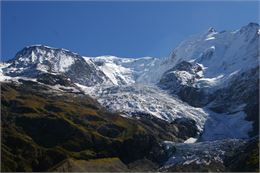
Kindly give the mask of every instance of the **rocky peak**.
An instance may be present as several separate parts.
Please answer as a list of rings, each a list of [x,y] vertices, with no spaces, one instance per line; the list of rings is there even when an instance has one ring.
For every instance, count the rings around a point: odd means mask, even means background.
[[[208,30],[208,33],[212,33],[217,31],[212,27],[211,26]]]
[[[60,49],[48,47],[49,46],[39,45],[32,45],[34,46],[30,46],[26,47],[17,53],[14,59],[9,62],[11,62],[13,67],[17,68],[21,67],[23,68],[27,68],[33,65],[37,65],[35,66],[40,70],[50,70],[53,72],[63,72],[67,71],[70,66],[76,62],[74,61],[83,61],[82,57],[77,54],[64,49]]]
[[[259,28],[260,30],[259,24],[251,22],[247,25],[242,27],[240,30],[241,33],[250,33],[248,34],[253,33],[254,33],[254,34],[258,32]]]
[[[70,78],[73,82],[81,84],[88,86],[92,86],[99,83],[105,82],[108,80],[104,73],[91,61],[85,61],[83,57],[77,54],[70,51],[64,49],[52,48],[47,46],[41,45],[35,45],[26,47],[20,51],[16,54],[15,58],[9,61],[10,65],[6,68],[3,69],[3,74],[11,76],[22,76],[26,77],[37,78],[38,74],[47,73],[59,75],[64,75],[68,78]]]

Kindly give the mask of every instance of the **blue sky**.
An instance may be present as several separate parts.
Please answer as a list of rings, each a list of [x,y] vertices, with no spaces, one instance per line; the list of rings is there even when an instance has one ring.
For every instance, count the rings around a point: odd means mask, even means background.
[[[86,56],[111,55],[126,57],[140,57],[144,56],[163,57],[168,56],[173,48],[179,44],[184,39],[193,34],[203,32],[212,26],[218,31],[237,29],[251,22],[258,22],[258,11],[259,5],[257,1],[253,2],[209,2],[205,1],[199,2],[57,2],[52,2],[1,2],[1,56],[2,60],[13,58],[16,52],[26,46],[36,44],[44,44],[54,47],[65,48]]]

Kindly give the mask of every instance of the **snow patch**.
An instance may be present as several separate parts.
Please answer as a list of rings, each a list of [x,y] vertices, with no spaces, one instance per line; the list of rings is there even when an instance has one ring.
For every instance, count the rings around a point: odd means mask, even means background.
[[[209,37],[205,39],[205,41],[212,40],[216,39],[214,38],[216,37]]]
[[[189,138],[185,141],[183,142],[186,143],[195,143],[197,140],[197,138],[191,138],[193,137]]]

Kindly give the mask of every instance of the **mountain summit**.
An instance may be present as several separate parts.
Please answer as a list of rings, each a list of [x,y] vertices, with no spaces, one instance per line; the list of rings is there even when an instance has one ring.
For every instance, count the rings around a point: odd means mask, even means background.
[[[29,46],[23,49],[16,54],[15,58],[9,61],[10,65],[2,71],[7,75],[15,77],[15,76],[34,77],[45,73],[50,74],[61,74],[65,76],[70,80],[76,83],[88,86],[92,86],[107,81],[108,79],[101,70],[100,71],[92,61],[85,61],[82,56],[64,49],[59,49],[41,45],[36,45],[32,46]]]
[[[216,32],[216,30],[212,27],[211,26],[208,30],[208,33]]]

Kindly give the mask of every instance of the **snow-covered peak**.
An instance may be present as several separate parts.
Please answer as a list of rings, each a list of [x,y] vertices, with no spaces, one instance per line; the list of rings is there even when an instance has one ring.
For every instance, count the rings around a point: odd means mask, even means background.
[[[64,72],[68,70],[68,69],[76,60],[82,58],[78,54],[71,52],[67,50],[63,49],[52,48],[47,46],[41,45],[35,45],[31,46],[28,46],[18,52],[13,60],[11,60],[13,64],[11,65],[15,68],[25,68],[34,65],[38,66],[36,68],[41,71],[50,71],[58,73],[59,72]]]
[[[36,44],[34,45],[27,46],[23,49],[30,49],[28,50],[39,49],[50,49],[58,51],[62,51],[76,55],[80,55],[77,53],[76,53],[64,48],[58,48],[45,45],[40,44]]]
[[[111,82],[107,76],[91,61],[85,61],[82,56],[76,53],[63,49],[54,48],[42,45],[34,45],[26,47],[20,51],[16,54],[15,58],[9,61],[10,65],[2,69],[3,74],[5,75],[14,77],[19,76],[35,78],[40,74],[44,73],[48,73],[58,75],[62,75],[74,82],[88,86],[91,86],[106,83],[110,84]]]
[[[249,24],[236,31],[231,31],[217,32],[211,28],[211,32],[204,33],[193,36],[183,42],[173,50],[171,58],[173,62],[173,66],[183,61],[201,64],[204,70],[203,73],[204,78],[216,78],[220,79],[229,78],[232,74],[240,72],[256,67],[258,64],[259,54],[258,50],[259,46],[259,36],[257,33],[259,29],[259,25],[255,23],[249,23]]]
[[[184,61],[200,65],[203,69],[202,74],[198,74],[202,77],[198,85],[217,85],[222,79],[226,79],[239,72],[253,68],[257,65],[258,45],[259,36],[257,33],[259,29],[259,25],[255,23],[249,23],[249,24],[236,31],[223,31],[219,32],[212,27],[202,33],[192,36],[178,45],[173,51],[170,58],[165,59],[148,57],[138,58],[126,58],[111,56],[85,57],[85,60],[94,62],[106,75],[116,85],[137,83],[150,84],[156,84],[162,77],[163,73],[171,69],[176,65]]]
[[[254,32],[258,30],[259,28],[259,24],[258,23],[250,22],[248,25],[244,26],[239,30],[242,31],[250,31]]]
[[[208,32],[208,33],[212,33],[217,31],[213,28],[213,27],[209,27]]]

